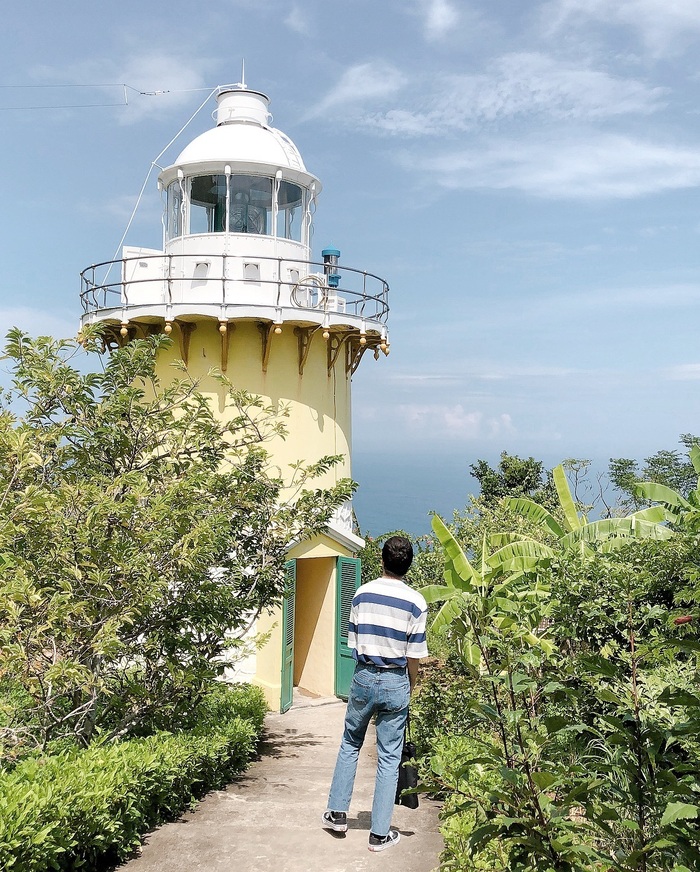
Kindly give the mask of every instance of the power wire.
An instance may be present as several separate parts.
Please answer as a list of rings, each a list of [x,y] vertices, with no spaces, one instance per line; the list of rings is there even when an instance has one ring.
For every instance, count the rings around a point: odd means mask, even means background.
[[[210,91],[210,88],[167,89],[148,91],[139,89],[126,83],[98,83],[94,84],[22,84],[15,85],[7,84],[0,84],[0,89],[8,90],[13,89],[35,89],[118,88],[123,88],[123,99],[119,102],[85,103],[81,104],[61,104],[18,106],[0,106],[0,111],[20,111],[95,108],[129,106],[127,91],[131,91],[140,96],[154,97],[172,93],[188,93]]]

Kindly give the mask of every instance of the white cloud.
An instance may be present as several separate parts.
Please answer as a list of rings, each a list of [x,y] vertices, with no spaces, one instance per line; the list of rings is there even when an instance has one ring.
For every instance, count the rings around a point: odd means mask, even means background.
[[[666,370],[666,377],[672,380],[700,380],[700,363],[695,363],[691,364],[684,364],[671,367]]]
[[[300,35],[305,36],[309,36],[312,29],[307,15],[298,4],[294,4],[291,9],[284,22],[291,30]]]
[[[607,25],[616,24],[632,28],[649,51],[656,56],[675,54],[700,35],[700,4],[695,0],[554,0],[544,6],[542,15],[549,32],[555,34],[570,30],[572,25],[584,21],[600,22]]]
[[[355,104],[359,104],[393,95],[406,84],[407,79],[397,68],[383,61],[372,61],[352,66],[345,71],[338,82],[312,110],[306,118],[317,116],[328,109]]]
[[[449,371],[431,374],[397,373],[389,375],[386,379],[393,384],[407,387],[414,391],[425,389],[431,392],[443,386],[452,389],[455,385],[466,384],[472,387],[475,381],[484,381],[489,382],[498,381],[532,379],[547,379],[569,377],[579,371],[566,367],[519,363],[515,365],[509,365],[487,361],[480,363],[469,361],[464,362],[451,356],[449,363]],[[440,325],[439,330],[444,332],[444,325]]]
[[[700,183],[700,152],[695,148],[649,142],[623,135],[581,130],[576,136],[569,132],[557,137],[536,135],[520,139],[500,139],[477,143],[467,148],[453,150],[436,156],[420,157],[404,155],[398,158],[408,168],[414,169],[418,165],[432,176],[437,184],[449,189],[474,189],[483,188],[517,190],[537,197],[579,199],[630,198],[667,190],[697,187]]]
[[[434,93],[423,100],[423,108],[416,109],[395,108],[385,113],[368,117],[365,121],[368,125],[390,133],[407,135],[436,134],[471,129],[475,126],[535,116],[572,120],[599,119],[629,114],[649,114],[662,107],[665,89],[649,86],[637,80],[613,76],[606,72],[588,68],[535,52],[523,52],[504,55],[493,62],[485,73],[443,77]]]
[[[502,437],[513,434],[515,430],[509,413],[486,415],[483,411],[466,409],[462,403],[452,405],[442,404],[405,404],[397,406],[395,413],[409,431],[418,437],[425,435],[437,440],[442,438],[453,439],[477,439],[487,437]]]
[[[146,54],[131,56],[119,70],[117,74],[122,81],[142,91],[150,91],[163,92],[152,96],[130,96],[131,111],[125,114],[124,119],[128,124],[154,113],[162,114],[193,100],[191,91],[207,88],[204,73],[206,62],[190,56],[185,59],[179,54],[173,56],[150,52]],[[204,99],[206,93],[202,93],[200,98]]]
[[[459,15],[455,7],[447,0],[424,0],[421,4],[424,17],[426,38],[430,41],[440,40],[450,33],[456,26],[459,20]]]

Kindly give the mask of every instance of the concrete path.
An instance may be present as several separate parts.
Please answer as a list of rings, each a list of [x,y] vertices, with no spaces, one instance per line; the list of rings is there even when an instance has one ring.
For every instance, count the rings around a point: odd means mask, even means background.
[[[363,872],[370,869],[385,872],[431,872],[436,869],[442,844],[437,821],[438,804],[421,796],[419,810],[396,807],[392,823],[401,833],[401,843],[375,855],[367,850],[376,755],[374,732],[371,727],[360,758],[347,834],[334,834],[320,826],[342,730],[345,704],[337,700],[312,700],[296,695],[294,707],[284,715],[268,715],[260,759],[226,789],[209,794],[194,811],[175,823],[167,824],[149,835],[139,857],[120,867],[125,872],[299,872]]]

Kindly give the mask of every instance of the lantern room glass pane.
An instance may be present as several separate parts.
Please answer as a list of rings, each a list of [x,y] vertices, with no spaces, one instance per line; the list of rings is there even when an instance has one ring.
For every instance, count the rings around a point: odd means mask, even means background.
[[[283,180],[279,186],[277,224],[276,236],[299,242],[303,242],[303,230],[306,200],[306,191],[298,185]]]
[[[229,233],[248,233],[264,235],[269,235],[272,231],[272,179],[267,177],[244,175],[231,175],[230,180],[229,205]]]
[[[182,189],[179,181],[174,181],[167,187],[166,224],[166,239],[170,239],[182,235],[183,200],[182,195]]]
[[[189,234],[225,232],[226,201],[226,177],[222,175],[207,175],[190,178],[190,215]]]

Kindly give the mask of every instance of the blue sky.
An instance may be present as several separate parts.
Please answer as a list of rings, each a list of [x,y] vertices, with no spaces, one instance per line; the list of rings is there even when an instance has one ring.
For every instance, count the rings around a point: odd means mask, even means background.
[[[643,456],[675,445],[681,432],[698,432],[700,269],[697,253],[700,229],[700,4],[695,0],[479,0],[361,0],[290,2],[264,0],[215,0],[198,8],[184,1],[98,4],[75,0],[53,5],[32,1],[7,4],[0,44],[0,125],[5,163],[0,266],[0,330],[17,324],[32,332],[74,334],[80,312],[78,272],[88,265],[112,258],[150,164],[215,85],[238,81],[244,56],[248,85],[269,94],[275,124],[295,139],[309,169],[325,184],[316,218],[314,254],[331,243],[342,250],[341,263],[380,274],[391,284],[391,357],[364,361],[354,380],[355,473],[362,485],[357,501],[363,526],[419,528],[429,508],[446,512],[463,503],[471,487],[467,466],[481,456],[495,460],[502,449],[555,462],[565,457]],[[126,242],[146,246],[160,245],[160,202],[153,176]],[[210,123],[211,102],[164,157],[162,166]],[[170,91],[154,97],[138,91]]]

